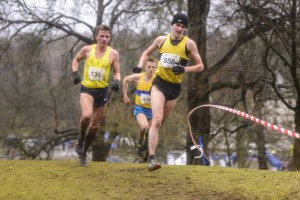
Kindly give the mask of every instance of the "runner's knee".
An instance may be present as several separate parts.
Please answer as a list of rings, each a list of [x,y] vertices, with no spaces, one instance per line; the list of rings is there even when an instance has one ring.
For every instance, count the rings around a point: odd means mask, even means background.
[[[160,128],[160,127],[162,123],[162,117],[155,117],[157,118],[153,118],[152,123],[156,128]]]
[[[143,124],[141,124],[140,127],[141,131],[144,132],[145,132],[148,127],[149,129],[149,125],[145,123]]]

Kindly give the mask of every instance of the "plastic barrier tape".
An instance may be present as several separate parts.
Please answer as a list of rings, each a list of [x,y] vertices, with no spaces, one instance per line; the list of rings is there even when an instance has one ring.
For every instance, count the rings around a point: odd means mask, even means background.
[[[203,150],[199,148],[199,145],[197,145],[193,137],[190,124],[189,119],[191,115],[194,111],[203,107],[211,107],[221,109],[235,114],[252,121],[256,123],[271,129],[289,136],[295,138],[300,139],[300,134],[293,131],[291,131],[276,125],[270,123],[259,119],[255,117],[238,110],[233,109],[228,107],[218,105],[210,104],[206,104],[197,107],[191,110],[188,116],[188,123],[190,135],[193,143],[198,150],[202,153],[203,153]],[[206,158],[205,154],[204,155]]]

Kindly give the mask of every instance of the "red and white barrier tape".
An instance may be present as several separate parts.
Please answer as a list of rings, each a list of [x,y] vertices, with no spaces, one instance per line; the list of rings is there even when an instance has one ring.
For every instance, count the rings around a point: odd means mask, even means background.
[[[233,113],[242,117],[250,120],[255,122],[256,123],[266,127],[294,138],[300,139],[300,134],[275,125],[264,121],[250,115],[238,110],[233,109],[228,107],[217,105],[210,104],[206,104],[197,107],[190,111],[190,112],[188,116],[188,122],[189,130],[192,141],[195,146],[192,148],[195,149],[195,147],[208,159],[203,152],[202,148],[198,146],[194,139],[192,134],[191,127],[189,121],[190,116],[194,111],[203,107],[211,107],[220,109]]]

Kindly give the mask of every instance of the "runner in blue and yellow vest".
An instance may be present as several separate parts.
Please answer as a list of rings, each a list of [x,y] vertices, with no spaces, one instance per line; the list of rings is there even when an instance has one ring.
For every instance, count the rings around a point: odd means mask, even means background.
[[[139,72],[144,65],[149,56],[157,50],[159,50],[158,65],[157,63],[156,77],[153,81],[153,85],[151,89],[151,102],[153,117],[149,132],[149,147],[148,170],[153,171],[159,169],[162,165],[155,161],[155,157],[158,141],[158,132],[164,122],[176,104],[176,103],[181,91],[181,83],[183,79],[183,74],[186,72],[200,72],[204,70],[204,67],[195,42],[186,36],[184,34],[188,27],[188,18],[186,14],[179,13],[174,16],[171,25],[171,33],[167,35],[157,37],[153,42],[143,53],[140,59],[138,67],[133,68],[134,72]],[[190,57],[195,65],[187,66]]]
[[[119,52],[108,46],[111,38],[111,28],[105,25],[99,25],[96,30],[96,38],[97,44],[89,45],[84,46],[81,50],[75,57],[72,62],[73,82],[75,85],[81,82],[81,78],[78,72],[79,63],[85,59],[85,63],[83,73],[83,80],[81,84],[80,95],[81,116],[80,123],[80,134],[75,149],[76,152],[79,156],[81,166],[87,166],[86,154],[93,140],[103,118],[108,97],[108,89],[110,72],[113,71],[113,78],[114,80],[112,84],[111,89],[116,92],[120,89],[120,78],[121,80],[119,61]]]
[[[130,100],[127,94],[128,86],[128,82],[134,82],[137,84],[135,93],[135,98],[134,115],[138,123],[139,127],[139,139],[137,152],[140,157],[142,162],[144,162],[147,154],[148,153],[147,149],[148,145],[148,133],[149,123],[151,123],[152,115],[151,105],[150,92],[152,85],[153,80],[155,76],[154,74],[156,67],[156,60],[152,58],[148,58],[145,67],[145,72],[138,74],[134,74],[127,76],[123,79],[123,87],[124,103],[128,105],[130,104]]]

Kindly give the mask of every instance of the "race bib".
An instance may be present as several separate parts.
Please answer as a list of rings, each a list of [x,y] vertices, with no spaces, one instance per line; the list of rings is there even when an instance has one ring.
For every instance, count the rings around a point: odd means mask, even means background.
[[[161,55],[160,62],[161,67],[167,68],[171,68],[177,63],[179,63],[180,57],[180,56],[174,54],[164,53]]]
[[[141,97],[141,103],[144,104],[150,104],[151,100],[150,95],[146,94],[143,94],[142,92]]]
[[[90,66],[88,73],[89,79],[95,81],[101,81],[103,78],[105,70],[101,68],[91,67]]]

